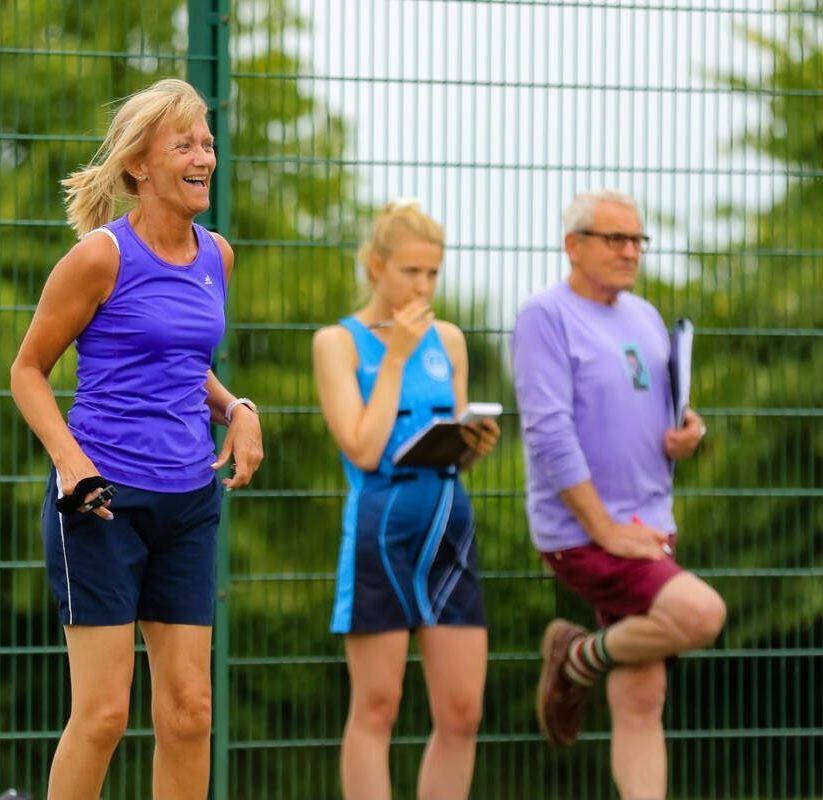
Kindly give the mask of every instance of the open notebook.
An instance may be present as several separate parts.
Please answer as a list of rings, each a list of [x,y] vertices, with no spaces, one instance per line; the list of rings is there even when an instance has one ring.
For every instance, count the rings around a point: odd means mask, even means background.
[[[466,431],[464,426],[471,422],[476,422],[486,418],[496,418],[502,414],[502,405],[498,403],[469,403],[457,418],[435,418],[400,445],[393,455],[393,462],[396,466],[425,467],[446,467],[459,464],[471,454],[471,433]]]

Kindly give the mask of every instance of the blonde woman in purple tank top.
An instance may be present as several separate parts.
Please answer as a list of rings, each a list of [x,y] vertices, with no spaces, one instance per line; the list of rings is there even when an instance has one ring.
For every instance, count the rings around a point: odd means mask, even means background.
[[[10,374],[14,401],[53,462],[42,519],[47,571],[67,640],[72,692],[71,714],[52,761],[48,797],[54,800],[99,798],[110,758],[126,728],[134,661],[135,624],[139,622],[152,674],[152,715],[156,739],[153,795],[164,800],[203,800],[209,784],[211,708],[210,651],[214,594],[214,548],[223,490],[247,485],[263,458],[262,435],[254,403],[231,394],[210,371],[212,353],[223,335],[225,296],[234,256],[226,240],[193,223],[195,216],[209,208],[209,188],[216,160],[204,99],[186,82],[169,78],[131,96],[120,107],[92,164],[64,179],[69,222],[81,239],[52,270]],[[47,379],[52,367],[76,339],[78,355],[78,387],[67,423],[61,415]],[[209,423],[225,424],[228,429],[223,450],[215,456]],[[116,200],[130,202],[131,210],[118,220],[111,219]],[[220,480],[216,471],[232,461],[234,476]]]

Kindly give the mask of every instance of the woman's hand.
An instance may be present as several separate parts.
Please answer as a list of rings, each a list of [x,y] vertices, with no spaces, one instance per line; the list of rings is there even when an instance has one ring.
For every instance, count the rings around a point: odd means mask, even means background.
[[[462,426],[462,431],[464,439],[479,457],[487,456],[494,448],[500,436],[500,429],[497,423],[494,419],[488,418],[477,422]]]
[[[258,415],[246,406],[238,405],[233,411],[221,451],[217,459],[211,466],[216,472],[228,463],[230,458],[233,458],[234,473],[232,477],[223,479],[222,483],[229,490],[247,485],[263,460],[262,433]]]
[[[408,303],[393,314],[391,330],[387,346],[387,356],[404,361],[410,356],[417,346],[434,320],[434,313],[426,301],[419,299]]]
[[[79,455],[70,461],[63,463],[56,469],[59,480],[60,491],[63,496],[72,494],[81,479],[100,475],[97,468],[86,455],[79,450]],[[77,510],[83,513],[90,511],[105,520],[110,520],[115,517],[108,507],[111,501],[107,500],[103,505],[93,509],[89,509],[82,506]],[[83,502],[87,504],[93,500],[104,490],[97,488],[85,495]]]
[[[477,422],[461,426],[461,434],[470,450],[460,465],[462,469],[466,469],[475,463],[478,459],[487,455],[493,450],[500,436],[500,428],[494,419],[487,418]]]

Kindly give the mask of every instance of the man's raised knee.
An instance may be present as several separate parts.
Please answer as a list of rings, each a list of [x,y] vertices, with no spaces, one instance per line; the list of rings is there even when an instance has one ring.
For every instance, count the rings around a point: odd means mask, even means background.
[[[725,605],[719,594],[710,586],[690,575],[686,575],[689,582],[679,585],[676,594],[669,594],[659,608],[658,622],[670,633],[676,652],[701,648],[711,645],[721,630],[725,621],[726,613]]]
[[[724,624],[726,616],[726,609],[724,601],[714,590],[707,587],[707,591],[693,600],[686,620],[691,647],[705,647],[711,645],[719,634]]]

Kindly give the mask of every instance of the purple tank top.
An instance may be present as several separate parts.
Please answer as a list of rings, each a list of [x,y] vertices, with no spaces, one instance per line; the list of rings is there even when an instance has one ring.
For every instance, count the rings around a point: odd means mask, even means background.
[[[210,433],[205,384],[213,350],[224,336],[226,287],[222,256],[212,236],[202,227],[193,223],[199,253],[191,264],[179,267],[163,261],[140,240],[125,215],[106,226],[116,238],[120,254],[119,270],[113,292],[78,338],[78,387],[67,419],[71,431],[81,447],[105,478],[136,488],[165,492],[186,492],[206,486],[213,478],[214,445]]]

